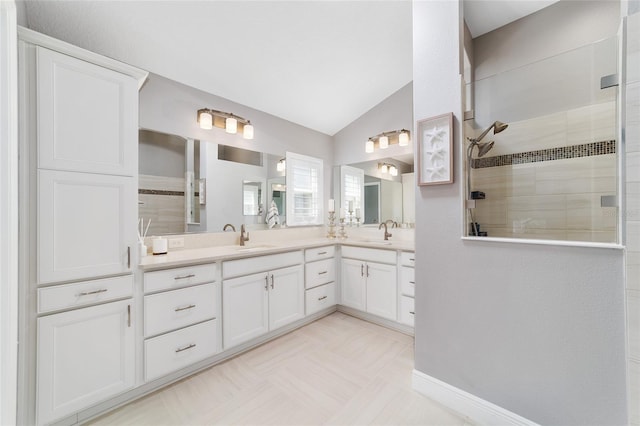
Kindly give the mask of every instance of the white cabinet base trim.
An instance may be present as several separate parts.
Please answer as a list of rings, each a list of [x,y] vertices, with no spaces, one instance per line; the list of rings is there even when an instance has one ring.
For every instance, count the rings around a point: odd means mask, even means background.
[[[416,370],[413,370],[413,389],[418,392],[439,403],[460,415],[467,417],[471,422],[483,425],[504,425],[537,426],[537,423],[531,421],[483,399]]]
[[[398,322],[380,317],[363,311],[342,305],[338,305],[338,311],[357,318],[382,326],[414,337],[414,328],[410,326],[402,324]]]

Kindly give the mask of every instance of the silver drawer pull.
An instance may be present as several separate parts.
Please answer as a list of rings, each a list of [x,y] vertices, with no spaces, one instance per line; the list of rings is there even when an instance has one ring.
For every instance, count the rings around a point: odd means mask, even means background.
[[[109,290],[105,289],[100,289],[98,290],[97,290],[89,292],[83,292],[78,294],[78,296],[84,296],[97,294],[106,292]]]
[[[319,301],[323,300],[327,298],[327,296],[323,296],[323,297],[318,298],[318,302]]]
[[[325,251],[321,252],[319,252],[318,255],[324,255],[328,253]]]
[[[186,310],[191,309],[196,307],[196,305],[194,304],[193,304],[186,306],[177,308],[176,307],[174,311],[177,312]]]
[[[175,353],[178,353],[192,348],[196,347],[196,344],[194,343],[190,344],[189,345],[179,349],[175,350]]]
[[[415,312],[413,311],[408,312],[413,315],[415,315]]]
[[[409,260],[413,262],[415,261],[415,258],[410,258]]]
[[[174,280],[186,279],[195,277],[195,274],[187,274],[189,275],[175,277]]]
[[[327,274],[328,271],[321,271],[323,272],[319,272],[318,275],[322,275]]]
[[[415,281],[409,281],[410,284],[414,284],[415,286]]]

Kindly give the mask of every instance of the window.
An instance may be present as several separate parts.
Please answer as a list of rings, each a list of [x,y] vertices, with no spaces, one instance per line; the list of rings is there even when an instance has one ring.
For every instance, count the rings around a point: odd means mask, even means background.
[[[345,211],[349,212],[350,202],[354,213],[361,213],[361,209],[363,208],[364,192],[364,170],[358,168],[347,166],[340,166],[340,179],[342,183],[341,188],[341,207],[345,209]]]
[[[286,191],[287,223],[290,226],[317,225],[324,223],[323,212],[323,160],[294,153],[286,152]]]

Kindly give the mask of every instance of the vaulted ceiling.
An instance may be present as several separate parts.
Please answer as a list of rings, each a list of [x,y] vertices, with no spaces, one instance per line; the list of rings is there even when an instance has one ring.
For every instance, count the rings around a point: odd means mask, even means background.
[[[400,0],[376,1],[173,1],[103,1],[27,0],[23,3],[27,27],[233,101],[330,135],[334,134],[412,80],[412,2]],[[468,24],[475,36],[534,11],[531,6],[545,7],[550,1],[521,1],[465,0]]]

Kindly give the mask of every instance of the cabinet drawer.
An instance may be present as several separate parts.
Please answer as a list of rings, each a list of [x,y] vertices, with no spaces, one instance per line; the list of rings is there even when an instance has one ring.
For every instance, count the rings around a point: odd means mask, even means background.
[[[401,296],[400,311],[400,321],[405,324],[409,325],[413,327],[414,326],[415,306],[415,302],[413,297]]]
[[[413,297],[415,294],[415,271],[413,267],[401,266],[401,293],[404,295]]]
[[[349,258],[391,264],[397,264],[397,252],[393,250],[374,249],[358,247],[346,246],[342,246],[342,258]]]
[[[217,301],[218,297],[217,284],[211,283],[145,296],[144,300],[144,333],[146,337],[173,330],[205,320],[215,318],[217,314]]]
[[[122,298],[131,297],[133,289],[133,275],[123,276],[55,286],[38,289],[38,313],[44,313],[53,311],[78,307]]]
[[[308,262],[326,259],[334,257],[335,251],[335,246],[324,246],[322,247],[306,249],[305,252],[305,261]]]
[[[400,258],[401,260],[401,265],[414,267],[415,265],[415,253],[413,252],[401,252]]]
[[[150,272],[144,273],[144,292],[148,293],[199,284],[214,282],[216,278],[217,264],[210,264],[190,266]]]
[[[329,307],[336,305],[336,290],[335,283],[331,282],[331,283],[316,287],[305,292],[306,309],[306,314],[309,315]]]
[[[301,250],[278,254],[261,256],[229,261],[223,263],[223,274],[224,278],[247,275],[292,266],[303,263],[304,256]]]
[[[219,333],[218,320],[212,320],[163,335],[145,341],[145,380],[148,381],[184,367],[213,355],[219,351]]]
[[[330,282],[335,281],[335,260],[332,258],[309,263],[307,263],[305,267],[305,288],[311,288]]]

